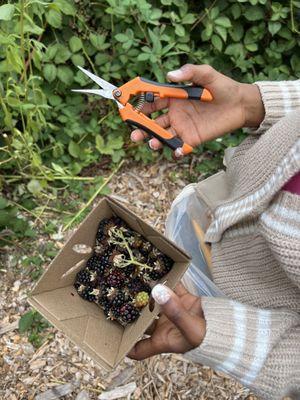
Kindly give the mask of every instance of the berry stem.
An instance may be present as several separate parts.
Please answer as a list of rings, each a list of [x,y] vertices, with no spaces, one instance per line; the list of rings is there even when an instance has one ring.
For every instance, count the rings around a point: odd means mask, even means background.
[[[124,258],[123,259],[117,266],[120,268],[125,268],[131,264],[133,264],[139,267],[143,270],[144,269],[152,269],[147,264],[141,263],[135,258],[131,249],[123,233],[123,232],[122,228],[118,229],[114,227],[109,230],[110,239],[109,239],[112,244],[115,244],[120,246],[126,249],[129,255],[130,259],[131,260],[128,260]]]

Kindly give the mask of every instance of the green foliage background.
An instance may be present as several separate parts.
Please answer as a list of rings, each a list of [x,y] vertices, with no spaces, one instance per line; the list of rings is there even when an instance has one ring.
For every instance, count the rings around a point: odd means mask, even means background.
[[[72,185],[84,168],[108,156],[114,164],[126,157],[147,162],[160,155],[154,155],[144,146],[131,146],[128,139],[128,130],[117,116],[116,106],[110,102],[72,93],[70,89],[84,87],[91,84],[75,66],[83,66],[117,85],[139,75],[163,82],[167,71],[174,69],[187,62],[196,63],[208,63],[227,75],[244,82],[267,79],[276,80],[300,78],[300,48],[299,29],[300,1],[240,0],[198,1],[176,0],[104,0],[100,1],[80,0],[21,0],[6,2],[0,6],[0,165],[1,170],[0,183],[9,200],[0,199],[0,227],[9,227],[24,233],[23,220],[16,225],[12,217],[17,215],[18,209],[11,201],[17,199],[22,208],[33,211],[37,204],[32,201],[32,196],[38,198],[51,191],[55,198],[61,186],[76,190]],[[236,144],[239,140],[239,134],[234,134],[207,144],[197,151],[211,151],[212,159],[198,166],[198,172],[209,173],[218,167],[221,154],[226,146]],[[164,155],[169,157],[169,152],[164,149]]]

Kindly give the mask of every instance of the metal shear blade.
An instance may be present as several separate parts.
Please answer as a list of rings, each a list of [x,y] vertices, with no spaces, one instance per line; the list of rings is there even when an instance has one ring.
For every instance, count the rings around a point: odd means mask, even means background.
[[[108,82],[101,78],[95,75],[89,71],[79,66],[78,67],[82,72],[88,76],[96,83],[102,88],[106,90],[110,90],[112,91],[116,89],[117,87]]]
[[[89,71],[79,66],[77,67],[86,75],[101,87],[104,89],[73,89],[72,91],[81,93],[98,95],[108,99],[114,100],[117,104],[120,109],[124,107],[121,103],[116,100],[113,95],[112,91],[118,88],[101,78],[95,75]]]

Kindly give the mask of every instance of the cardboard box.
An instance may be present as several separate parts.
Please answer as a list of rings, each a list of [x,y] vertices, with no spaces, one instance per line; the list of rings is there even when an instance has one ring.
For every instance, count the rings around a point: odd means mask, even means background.
[[[29,303],[57,328],[64,332],[67,337],[90,356],[93,360],[106,370],[111,370],[121,361],[139,339],[158,314],[159,310],[158,306],[151,312],[148,306],[144,308],[138,320],[124,328],[117,323],[107,320],[102,310],[96,304],[87,302],[79,296],[73,286],[76,274],[85,264],[94,246],[98,224],[103,218],[115,215],[119,216],[133,229],[141,234],[160,250],[173,259],[175,263],[171,271],[162,279],[172,289],[180,279],[187,268],[190,260],[185,253],[161,234],[114,199],[107,197],[98,204],[80,225],[78,229],[71,237],[41,277],[30,296]],[[89,250],[84,253],[77,251],[81,247]]]

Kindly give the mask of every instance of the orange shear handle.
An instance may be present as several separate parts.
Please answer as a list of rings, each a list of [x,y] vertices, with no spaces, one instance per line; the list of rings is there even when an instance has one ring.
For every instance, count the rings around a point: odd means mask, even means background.
[[[213,100],[212,93],[211,95],[210,91],[200,86],[196,86],[175,84],[159,83],[140,77],[136,77],[120,87],[119,88],[120,96],[116,99],[124,105],[128,102],[131,96],[137,95],[142,93],[146,93],[153,94],[152,101],[154,101],[154,96],[162,98],[171,98],[188,99],[201,101],[208,102]]]
[[[189,154],[193,151],[193,147],[185,143],[179,138],[174,136],[169,132],[160,126],[154,121],[149,118],[144,114],[135,110],[131,104],[127,103],[125,107],[119,110],[121,117],[124,121],[130,125],[143,130],[151,136],[157,138],[161,142],[169,147],[174,151],[178,148],[181,148],[183,155]]]

